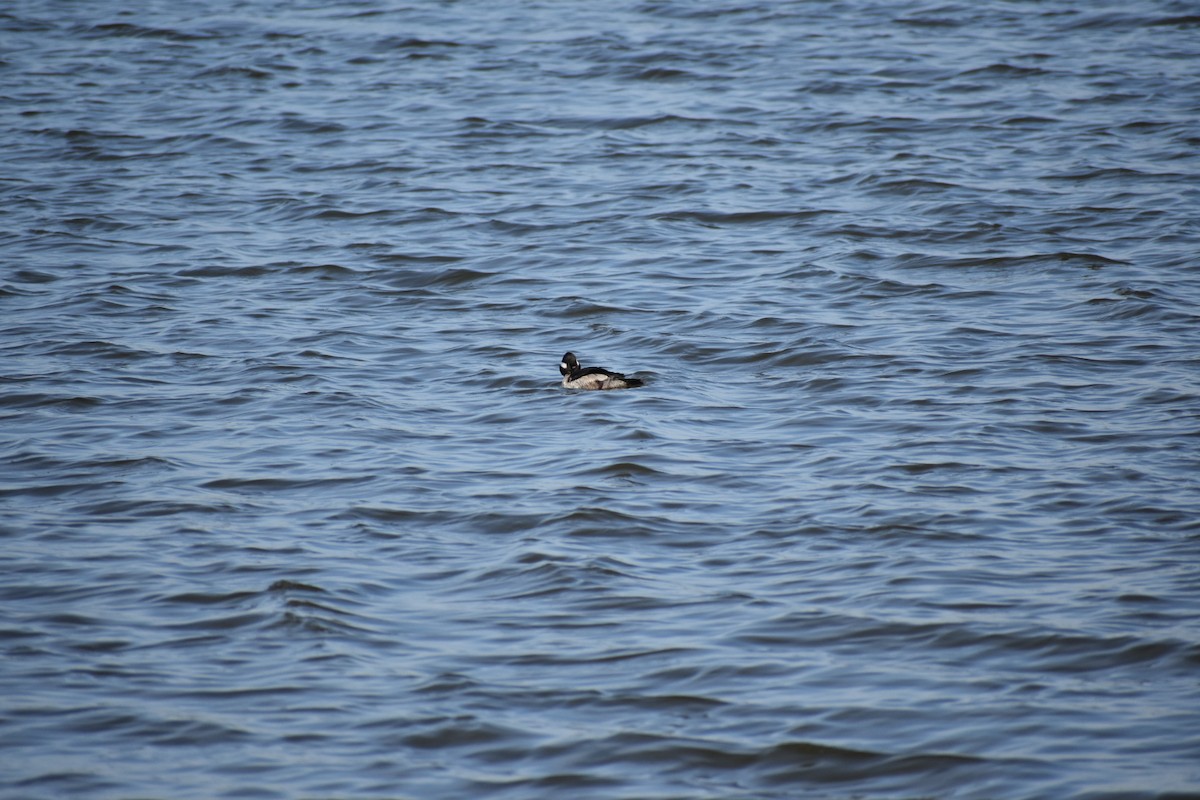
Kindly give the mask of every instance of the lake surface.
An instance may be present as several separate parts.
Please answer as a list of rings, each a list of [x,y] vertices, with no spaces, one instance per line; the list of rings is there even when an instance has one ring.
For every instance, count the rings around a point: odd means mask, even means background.
[[[13,0],[0,14],[0,796],[7,798],[890,798],[1200,798],[1200,14],[1194,2],[720,2],[712,0],[130,3]],[[634,391],[577,393],[558,386],[563,351],[646,380]]]

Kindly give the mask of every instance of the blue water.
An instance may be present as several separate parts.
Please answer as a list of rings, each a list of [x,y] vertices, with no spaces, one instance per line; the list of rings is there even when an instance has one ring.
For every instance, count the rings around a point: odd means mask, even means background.
[[[0,11],[0,797],[11,798],[1141,798],[1200,797],[1200,80],[1200,13],[1189,2],[687,2],[680,0],[175,4],[14,0]],[[563,351],[646,380],[639,390],[581,393],[558,386]]]

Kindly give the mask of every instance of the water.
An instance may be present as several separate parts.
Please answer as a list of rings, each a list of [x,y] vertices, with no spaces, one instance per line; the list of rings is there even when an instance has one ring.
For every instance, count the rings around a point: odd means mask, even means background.
[[[15,798],[1067,798],[1200,797],[1200,89],[1196,6],[1185,2],[790,3],[665,1],[141,4],[15,0],[0,12],[1,193],[0,586],[0,796]],[[557,360],[570,348],[583,360],[644,377],[645,389],[571,394],[558,387]]]

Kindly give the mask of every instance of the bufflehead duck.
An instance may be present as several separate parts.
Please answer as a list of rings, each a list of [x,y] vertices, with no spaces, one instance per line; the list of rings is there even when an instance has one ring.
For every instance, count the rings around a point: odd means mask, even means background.
[[[562,358],[559,369],[562,376],[562,386],[566,388],[588,390],[606,390],[638,387],[643,385],[643,381],[636,378],[628,378],[621,374],[599,367],[581,368],[573,352],[567,352]]]

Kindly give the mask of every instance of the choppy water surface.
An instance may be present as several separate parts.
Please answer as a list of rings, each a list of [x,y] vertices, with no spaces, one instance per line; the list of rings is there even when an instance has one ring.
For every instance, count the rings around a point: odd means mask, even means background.
[[[0,12],[2,390],[0,394],[0,794],[6,797],[723,798],[1123,798],[1200,796],[1200,17],[1190,2],[577,2],[123,4],[16,0]],[[632,392],[571,394],[558,387],[557,361],[566,350],[648,381]]]

